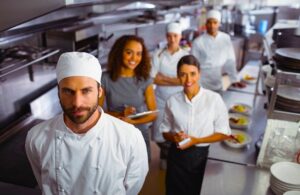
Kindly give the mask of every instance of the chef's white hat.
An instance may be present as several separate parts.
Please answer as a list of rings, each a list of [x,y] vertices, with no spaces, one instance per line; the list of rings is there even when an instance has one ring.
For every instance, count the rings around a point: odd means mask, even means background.
[[[221,19],[221,13],[217,10],[210,10],[207,14],[207,19],[213,18],[219,21],[220,23]]]
[[[95,80],[100,84],[101,82],[101,77],[102,73],[101,66],[97,58],[92,55],[88,53],[82,52],[67,52],[62,54],[59,58],[56,69],[57,79],[58,84],[62,79],[63,79],[67,77],[76,76],[84,76],[89,77]]]
[[[167,27],[167,33],[173,33],[180,34],[182,33],[182,29],[180,24],[176,22],[172,22],[174,23],[169,23]]]

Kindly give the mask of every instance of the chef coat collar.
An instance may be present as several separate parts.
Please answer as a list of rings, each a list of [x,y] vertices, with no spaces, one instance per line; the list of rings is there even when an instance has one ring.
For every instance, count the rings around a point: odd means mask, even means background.
[[[63,117],[63,113],[61,116],[61,122],[60,127],[62,127],[62,130],[60,130],[59,134],[70,137],[74,139],[83,139],[81,140],[89,139],[92,137],[100,137],[100,133],[104,125],[104,112],[102,108],[100,106],[98,109],[101,114],[101,115],[97,122],[90,130],[83,134],[78,134],[74,133],[71,129],[69,129],[65,123]]]
[[[216,36],[215,37],[206,32],[205,32],[204,36],[205,35],[209,38],[213,40],[217,39],[220,35],[219,31],[218,31]]]
[[[203,95],[203,89],[201,86],[198,92],[192,99],[193,100],[189,100],[187,96],[184,92],[185,91],[182,92],[184,97],[185,102],[191,104],[198,101]]]

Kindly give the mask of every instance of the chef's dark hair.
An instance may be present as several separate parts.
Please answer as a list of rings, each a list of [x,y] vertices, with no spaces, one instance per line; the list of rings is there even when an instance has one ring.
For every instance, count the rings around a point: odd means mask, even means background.
[[[200,65],[199,61],[194,57],[196,56],[190,55],[185,55],[187,56],[183,56],[178,62],[177,67],[177,76],[182,65],[186,64],[191,65],[197,67],[197,68],[200,72]]]

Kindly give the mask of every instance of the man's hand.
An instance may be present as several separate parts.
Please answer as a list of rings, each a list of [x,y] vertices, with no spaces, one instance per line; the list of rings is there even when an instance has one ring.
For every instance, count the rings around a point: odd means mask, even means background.
[[[236,83],[232,83],[231,86],[237,88],[245,88],[246,86],[247,85],[243,82],[234,82]]]

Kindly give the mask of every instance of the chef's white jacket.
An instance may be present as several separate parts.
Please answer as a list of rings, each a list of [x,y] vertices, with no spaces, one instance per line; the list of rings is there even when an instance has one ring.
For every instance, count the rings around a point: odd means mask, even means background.
[[[212,90],[217,91],[222,90],[222,73],[225,72],[227,73],[232,83],[239,81],[237,74],[236,67],[236,60],[233,46],[230,37],[225,33],[218,31],[216,38],[206,33],[198,37],[193,41],[192,46],[191,53],[199,60],[201,69],[201,77],[200,82],[202,87]]]
[[[215,92],[206,89],[201,87],[197,95],[193,97],[191,102],[187,97],[183,91],[176,94],[172,96],[167,100],[163,121],[160,127],[160,132],[178,132],[183,131],[188,135],[200,138],[209,136],[215,133],[221,133],[227,135],[229,135],[231,132],[229,125],[229,121],[227,108],[220,95]],[[202,144],[197,144],[197,146],[206,146],[210,144],[204,143]]]
[[[167,76],[172,77],[176,77],[177,79],[177,64],[180,59],[184,56],[189,54],[186,50],[179,48],[179,50],[172,54],[169,53],[166,47],[162,49],[159,49],[155,51],[152,57],[152,66],[150,74],[151,74],[151,77],[155,78],[156,74],[159,72]],[[164,100],[168,99],[170,95],[172,95],[177,92],[182,90],[182,86],[165,86],[157,85],[155,91],[156,89],[156,95],[160,98]]]
[[[29,132],[26,139],[26,152],[38,183],[44,194],[48,195],[52,194],[87,195],[93,194],[110,195],[124,194],[131,195],[136,195],[140,190],[144,182],[148,169],[148,161],[145,143],[140,131],[133,126],[118,119],[106,114],[101,110],[102,114],[96,125],[83,135],[76,134],[66,127],[62,114],[48,121],[46,121],[32,128]]]
[[[190,54],[185,50],[180,48],[178,51],[173,54],[170,54],[167,49],[168,48],[162,48],[164,49],[159,49],[155,51],[152,57],[152,62],[151,77],[155,78],[156,74],[159,72],[167,76],[172,77],[177,77],[177,64],[180,59],[184,56]],[[168,86],[156,85],[155,91],[157,107],[160,112],[158,115],[157,119],[154,121],[153,126],[153,139],[157,142],[163,142],[164,140],[163,136],[162,135],[159,130],[159,126],[162,121],[164,106],[165,108],[165,103],[168,98],[172,95],[182,90],[182,86]]]

